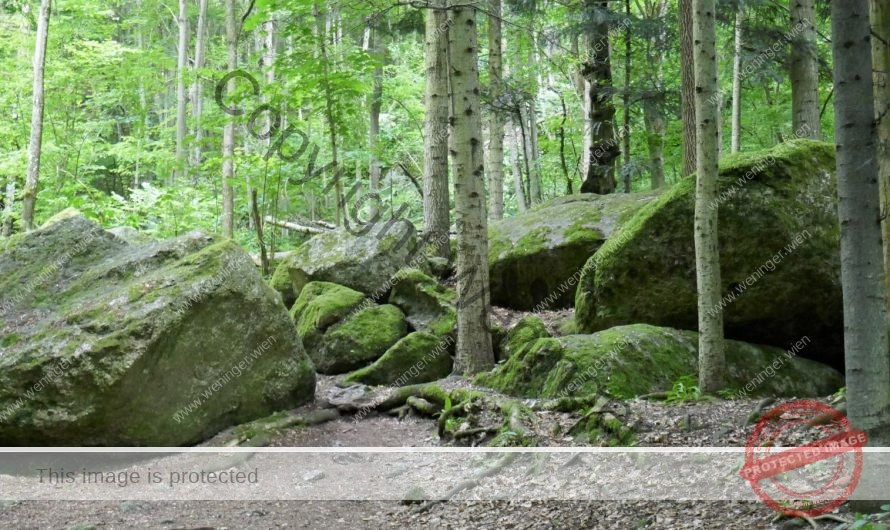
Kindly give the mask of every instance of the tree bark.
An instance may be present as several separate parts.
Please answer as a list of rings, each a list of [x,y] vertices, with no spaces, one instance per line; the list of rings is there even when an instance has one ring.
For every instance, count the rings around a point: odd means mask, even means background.
[[[491,219],[502,219],[504,211],[503,187],[504,183],[504,121],[502,112],[500,108],[500,99],[502,92],[503,64],[502,55],[502,29],[501,24],[502,0],[491,0],[489,18],[489,62],[488,67],[490,90],[493,103],[489,117],[489,145],[487,167],[489,179],[489,189],[490,215]]]
[[[200,69],[204,68],[206,46],[207,0],[199,0],[199,7],[195,53],[195,59],[193,68],[194,80],[190,90],[194,121],[194,142],[189,163],[190,169],[199,167],[202,162],[202,147],[203,133],[202,124],[203,106],[202,83],[200,77]],[[193,182],[197,182],[198,171],[193,171]]]
[[[699,386],[703,392],[712,393],[724,387],[725,359],[723,333],[723,311],[719,303],[721,299],[721,282],[718,243],[718,209],[710,207],[717,198],[718,154],[718,68],[716,58],[716,11],[715,0],[695,0],[693,30],[695,46],[694,60],[695,68],[695,103],[697,120],[696,193],[694,230],[698,300],[699,348]]]
[[[625,27],[624,35],[625,43],[624,71],[623,104],[623,122],[620,134],[622,142],[622,149],[624,156],[624,168],[622,173],[624,188],[624,193],[630,193],[631,189],[631,175],[629,170],[631,162],[631,139],[630,135],[631,115],[632,54],[632,37],[631,24],[627,23]],[[631,0],[625,0],[624,6],[626,20],[630,21],[631,13]]]
[[[589,11],[592,19],[591,28],[587,35],[589,59],[582,64],[582,72],[585,78],[587,117],[587,133],[589,137],[589,150],[585,155],[588,160],[581,189],[582,193],[610,194],[616,189],[614,165],[621,153],[615,139],[615,109],[612,99],[614,91],[611,66],[609,38],[609,27],[605,17],[593,14],[593,10],[608,11],[608,2],[601,0],[586,0],[584,5]]]
[[[380,185],[381,169],[379,160],[376,155],[377,144],[380,128],[380,115],[382,106],[383,84],[383,74],[384,48],[379,30],[370,27],[368,38],[369,49],[376,55],[377,63],[373,75],[373,87],[371,97],[369,127],[369,149],[370,153],[369,166],[369,192],[377,195]],[[377,214],[377,201],[369,201],[369,218],[375,218]]]
[[[451,75],[452,154],[454,166],[454,182],[457,240],[458,295],[456,356],[454,367],[456,373],[478,373],[493,368],[494,362],[489,323],[489,300],[488,241],[485,196],[479,78],[477,64],[477,37],[475,8],[459,5],[463,0],[449,0],[448,18],[451,23],[448,35],[448,50]]]
[[[887,282],[887,292],[890,293],[890,5],[880,0],[871,0],[871,11],[873,64],[875,89],[876,120],[878,135],[878,153],[879,177],[881,200],[882,234],[884,245],[885,278]],[[888,296],[888,308],[890,308],[890,296]]]
[[[511,154],[511,163],[514,185],[514,192],[518,211],[523,212],[527,211],[528,206],[523,184],[522,159],[521,151],[519,146],[520,142],[517,138],[516,125],[511,121],[508,125],[508,133],[506,137]]]
[[[791,45],[791,56],[790,79],[792,90],[792,109],[794,134],[798,137],[816,139],[821,139],[819,88],[819,76],[816,49],[816,37],[814,0],[790,0],[791,31],[794,36]]]
[[[697,163],[696,159],[697,141],[695,98],[695,84],[693,28],[693,0],[679,0],[679,31],[680,37],[681,89],[681,109],[683,129],[683,177],[695,173]]]
[[[838,189],[838,211],[841,230],[841,277],[843,289],[845,361],[848,417],[854,426],[868,433],[868,447],[890,446],[890,357],[888,353],[887,311],[881,238],[877,152],[877,135],[875,127],[874,87],[868,0],[847,0],[843,2],[832,2],[831,10],[834,68]],[[881,502],[869,501],[853,501],[856,511],[876,511]],[[886,483],[870,485],[886,490]],[[859,483],[866,490],[868,485]],[[887,480],[884,474],[879,480]]]
[[[222,155],[223,159],[222,164],[223,179],[222,186],[222,198],[223,202],[222,215],[223,234],[229,238],[234,238],[234,192],[232,183],[235,174],[234,161],[235,127],[233,116],[228,116],[223,131]],[[231,72],[236,70],[238,66],[237,49],[237,32],[235,8],[234,0],[225,0],[227,61],[228,71]],[[234,81],[229,81],[227,88],[228,95],[232,96],[235,90]]]
[[[38,18],[37,32],[33,62],[33,84],[31,130],[30,134],[28,164],[25,185],[23,191],[22,223],[25,230],[32,230],[34,226],[34,213],[39,183],[39,172],[40,168],[44,110],[44,82],[45,62],[49,23],[51,12],[51,0],[41,0]]]
[[[742,97],[741,84],[741,71],[744,15],[744,2],[740,0],[738,6],[735,23],[734,57],[733,68],[732,109],[731,140],[731,153],[736,153],[740,151],[741,147],[741,111],[742,107],[741,102]]]
[[[450,225],[448,148],[450,107],[448,89],[448,33],[451,22],[441,8],[445,6],[445,0],[434,0],[433,8],[426,11],[425,46],[426,84],[425,89],[425,103],[426,109],[424,147],[423,210],[425,236],[428,241],[439,241],[449,233]],[[437,256],[450,258],[450,245],[438,245],[433,249]]]
[[[186,79],[189,34],[188,15],[188,0],[179,0],[178,28],[179,36],[178,40],[177,63],[177,107],[175,152],[176,166],[175,171],[171,173],[171,186],[178,179],[187,177],[188,171],[187,165],[186,134],[187,127],[186,120],[187,95],[186,88]]]

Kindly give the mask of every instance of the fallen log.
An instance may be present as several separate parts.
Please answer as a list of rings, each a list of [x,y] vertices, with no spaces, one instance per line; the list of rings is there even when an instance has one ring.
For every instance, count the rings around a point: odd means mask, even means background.
[[[322,234],[327,232],[333,228],[329,223],[318,222],[319,227],[306,226],[294,222],[276,219],[270,216],[265,216],[264,221],[269,224],[298,232],[313,234]]]

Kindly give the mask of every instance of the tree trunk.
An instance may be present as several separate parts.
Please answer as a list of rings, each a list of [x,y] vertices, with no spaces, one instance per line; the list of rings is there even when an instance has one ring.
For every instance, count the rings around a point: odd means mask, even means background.
[[[425,91],[425,103],[426,109],[424,146],[423,211],[425,235],[428,241],[439,241],[449,233],[450,222],[448,155],[449,121],[450,107],[448,89],[448,31],[450,21],[442,9],[445,5],[445,0],[434,0],[433,8],[426,11],[425,48],[426,82]],[[436,246],[435,253],[441,257],[450,258],[450,245],[444,244]]]
[[[202,145],[203,135],[202,122],[203,106],[202,83],[200,77],[200,69],[204,68],[206,44],[207,0],[199,0],[199,12],[198,17],[194,67],[194,81],[190,89],[194,121],[194,142],[189,163],[190,168],[198,168],[202,162]],[[198,171],[193,171],[193,182],[197,184]]]
[[[517,138],[516,125],[511,121],[508,125],[509,134],[505,135],[511,154],[511,163],[514,185],[514,192],[519,212],[525,212],[528,208],[525,191],[523,186],[522,157],[521,151],[519,146],[520,142]]]
[[[654,84],[653,96],[644,98],[643,103],[644,122],[646,129],[646,138],[650,162],[651,186],[653,190],[662,188],[665,184],[664,165],[664,140],[667,126],[664,107],[665,99],[664,78],[663,74],[664,52],[667,39],[667,28],[664,24],[668,13],[668,0],[660,0],[660,4],[656,6],[655,2],[647,2],[646,15],[648,19],[660,25],[661,29],[651,41],[647,43],[647,58],[650,64],[657,65]]]
[[[369,127],[369,149],[370,153],[369,168],[369,189],[371,194],[377,194],[380,186],[381,169],[379,160],[376,155],[377,144],[380,128],[380,115],[382,106],[383,84],[383,73],[384,47],[378,30],[370,27],[368,47],[377,57],[377,63],[373,75],[373,88],[371,96]],[[374,219],[377,214],[377,205],[379,201],[369,201],[369,218]]]
[[[682,86],[681,95],[683,134],[683,177],[695,173],[697,162],[697,140],[695,98],[695,84],[693,28],[693,0],[679,0],[679,23],[680,45],[681,81]]]
[[[868,433],[868,447],[890,446],[890,357],[888,353],[887,311],[881,238],[878,169],[876,158],[877,135],[874,123],[875,115],[868,0],[847,0],[843,2],[832,2],[831,10],[834,69],[838,189],[838,211],[841,230],[841,277],[843,289],[845,361],[848,417],[854,426]],[[876,511],[881,502],[853,501],[856,511]],[[886,489],[885,483],[870,485]],[[869,485],[860,483],[860,487],[868,491]],[[886,480],[886,475],[878,477],[881,482]]]
[[[718,209],[711,206],[717,198],[718,154],[718,134],[717,129],[718,109],[717,96],[719,91],[716,52],[715,0],[695,0],[693,30],[695,46],[694,60],[695,70],[697,133],[696,195],[694,229],[696,256],[696,270],[698,294],[699,352],[699,386],[703,392],[712,393],[724,387],[725,358],[723,335],[723,312],[719,303],[721,299],[721,284],[718,243]]]
[[[223,179],[222,188],[222,198],[223,202],[222,217],[223,234],[229,238],[234,238],[234,192],[232,183],[235,174],[234,161],[235,127],[233,116],[228,116],[223,131],[222,155],[223,159],[222,164]],[[237,51],[237,30],[234,0],[225,0],[227,61],[228,71],[231,72],[236,70],[238,66]],[[234,95],[235,87],[234,81],[229,81],[226,93],[230,96]]]
[[[502,219],[504,207],[503,190],[504,182],[504,121],[502,112],[500,108],[501,103],[500,98],[502,91],[503,65],[502,56],[502,35],[501,20],[502,4],[501,0],[491,0],[489,18],[489,61],[488,68],[491,97],[494,102],[489,117],[489,145],[487,165],[489,180],[489,187],[490,215],[491,219]]]
[[[318,4],[314,4],[313,8],[318,30],[318,42],[323,71],[323,90],[325,94],[325,116],[329,131],[329,142],[331,150],[331,167],[334,172],[332,176],[334,181],[336,204],[336,226],[344,226],[344,213],[346,206],[343,196],[343,188],[338,159],[338,144],[337,125],[335,121],[333,106],[334,98],[330,85],[330,67],[327,49],[327,40],[328,30],[332,18],[319,10]]]
[[[185,142],[186,138],[186,110],[187,104],[186,79],[189,34],[188,19],[188,0],[179,0],[178,28],[179,32],[177,58],[177,106],[176,129],[176,141],[175,152],[176,166],[175,170],[171,175],[171,185],[179,178],[187,177],[187,154]]]
[[[33,87],[31,127],[27,173],[23,194],[22,224],[25,230],[32,230],[34,226],[34,213],[39,183],[39,172],[40,168],[44,110],[44,81],[45,61],[49,22],[51,11],[51,0],[41,0],[38,18],[36,41],[33,62]]]
[[[631,175],[629,170],[631,162],[631,144],[630,129],[631,119],[632,47],[632,37],[631,24],[626,24],[624,35],[625,41],[623,107],[623,123],[620,135],[622,142],[622,149],[624,156],[624,168],[622,173],[624,188],[624,193],[630,193],[631,189]],[[625,15],[628,22],[631,17],[631,4],[630,0],[625,0]]]
[[[589,58],[582,66],[582,73],[585,78],[588,135],[590,145],[586,156],[588,160],[581,189],[582,193],[608,194],[614,192],[616,185],[614,171],[615,162],[620,155],[615,136],[615,109],[612,101],[613,91],[609,38],[609,27],[605,16],[592,14],[593,10],[608,11],[608,2],[601,0],[586,0],[584,6],[590,11],[593,22],[587,36]]]
[[[524,143],[527,167],[527,175],[529,183],[528,189],[529,201],[532,206],[543,201],[543,183],[539,165],[539,155],[537,113],[536,107],[538,99],[539,83],[533,82],[531,98],[522,108],[523,112],[523,125]],[[537,42],[534,33],[531,36],[531,44],[528,51],[528,64],[536,79],[538,74],[537,57]]]
[[[487,220],[484,187],[484,173],[479,80],[477,65],[477,34],[474,8],[455,5],[463,0],[449,0],[449,12],[448,53],[451,72],[452,146],[457,237],[457,257],[458,286],[456,359],[454,365],[454,372],[475,374],[493,368],[494,362],[489,323],[489,288]]]
[[[819,76],[816,49],[816,38],[814,0],[790,0],[791,32],[795,36],[791,46],[792,53],[791,57],[790,78],[792,90],[792,109],[794,134],[798,137],[816,139],[821,139],[819,88]]]
[[[14,219],[14,204],[16,192],[16,181],[14,175],[8,175],[5,190],[5,195],[3,217],[2,228],[0,228],[0,235],[7,237],[12,235]]]
[[[731,153],[736,153],[740,151],[741,147],[741,100],[742,96],[741,87],[741,70],[742,54],[744,11],[744,3],[740,0],[736,16],[735,27],[734,55],[733,70],[731,142]]]
[[[881,197],[882,229],[887,286],[887,292],[890,293],[890,217],[890,158],[890,5],[880,0],[871,0],[871,20],[873,36],[871,40],[873,53],[875,92],[875,102],[877,121],[879,177]],[[890,296],[887,303],[890,304]]]

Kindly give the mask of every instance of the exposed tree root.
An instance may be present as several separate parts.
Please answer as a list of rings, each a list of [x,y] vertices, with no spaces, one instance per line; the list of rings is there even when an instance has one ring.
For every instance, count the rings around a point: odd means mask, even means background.
[[[796,517],[805,520],[813,529],[817,530],[820,528],[816,521],[827,520],[847,524],[851,524],[854,522],[832,514],[825,514],[814,517],[809,517],[802,514],[796,515],[788,515],[783,513],[779,513],[772,519],[771,524],[776,522],[784,518],[792,518]]]
[[[426,502],[413,511],[417,514],[427,511],[437,504],[448,501],[457,494],[465,490],[471,489],[479,485],[479,480],[495,475],[511,463],[519,456],[519,453],[511,452],[502,455],[497,462],[486,468],[474,474],[472,478],[463,481],[459,483],[444,494],[442,499],[431,500]]]

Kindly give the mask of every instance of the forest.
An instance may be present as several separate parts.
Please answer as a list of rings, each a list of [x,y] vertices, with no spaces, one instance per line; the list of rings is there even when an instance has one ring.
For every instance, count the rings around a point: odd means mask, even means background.
[[[0,179],[0,447],[0,526],[12,528],[254,528],[351,526],[425,528],[789,528],[878,529],[890,527],[890,291],[890,2],[875,0],[0,0]],[[190,461],[174,448],[230,448],[221,464],[200,450]],[[21,452],[27,448],[93,448],[85,453]],[[150,462],[134,448],[162,448]],[[391,448],[372,458],[362,448]]]

